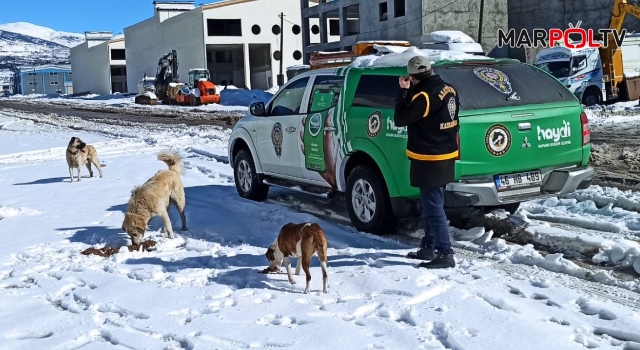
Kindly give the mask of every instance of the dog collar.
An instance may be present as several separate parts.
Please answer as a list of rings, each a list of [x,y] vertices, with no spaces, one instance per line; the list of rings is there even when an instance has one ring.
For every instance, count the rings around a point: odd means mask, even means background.
[[[74,155],[78,153],[79,152],[83,152],[84,154],[84,151],[82,150],[78,150],[74,152],[73,152],[69,150],[67,150],[67,152]]]

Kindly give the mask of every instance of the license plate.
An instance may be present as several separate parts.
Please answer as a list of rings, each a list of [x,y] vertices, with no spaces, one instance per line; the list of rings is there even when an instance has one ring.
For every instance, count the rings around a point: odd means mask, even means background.
[[[498,191],[506,191],[523,188],[534,187],[540,186],[542,178],[540,171],[536,170],[530,171],[517,173],[497,175],[494,178],[495,184]]]

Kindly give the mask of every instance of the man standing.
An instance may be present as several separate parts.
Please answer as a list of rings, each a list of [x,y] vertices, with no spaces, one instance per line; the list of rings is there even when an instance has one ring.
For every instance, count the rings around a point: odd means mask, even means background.
[[[439,74],[433,74],[429,60],[422,56],[415,56],[409,60],[407,70],[409,77],[401,77],[399,83],[401,87],[395,109],[394,122],[397,127],[407,127],[408,136],[406,154],[410,160],[410,185],[419,188],[420,192],[421,211],[424,222],[424,234],[418,251],[409,253],[408,258],[432,261],[420,263],[419,267],[434,268],[456,267],[448,227],[448,222],[444,209],[444,191],[446,184],[454,181],[455,171],[455,161],[459,154],[458,122],[459,101],[458,94],[454,87],[443,81]]]

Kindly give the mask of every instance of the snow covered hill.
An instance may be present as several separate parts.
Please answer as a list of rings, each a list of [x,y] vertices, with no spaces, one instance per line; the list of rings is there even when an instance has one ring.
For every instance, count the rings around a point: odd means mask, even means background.
[[[48,64],[69,64],[70,48],[84,42],[84,35],[76,33],[63,32],[25,22],[15,22],[17,23],[0,24],[0,84],[8,84],[8,78],[11,74],[11,69],[16,66]]]
[[[40,26],[25,22],[16,22],[14,23],[0,24],[0,31],[4,31],[19,34],[30,37],[52,42],[68,48],[78,45],[84,41],[84,36],[83,34],[58,31],[46,27]]]

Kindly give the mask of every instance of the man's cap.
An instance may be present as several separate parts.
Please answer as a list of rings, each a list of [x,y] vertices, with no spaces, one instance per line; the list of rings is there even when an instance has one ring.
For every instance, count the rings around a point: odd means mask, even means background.
[[[409,60],[407,70],[408,74],[416,74],[426,72],[430,70],[431,66],[429,60],[423,56],[418,55],[414,57]]]

